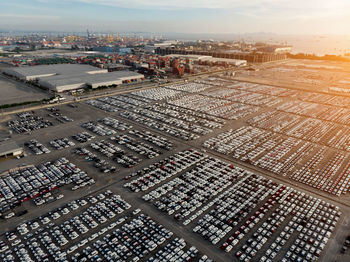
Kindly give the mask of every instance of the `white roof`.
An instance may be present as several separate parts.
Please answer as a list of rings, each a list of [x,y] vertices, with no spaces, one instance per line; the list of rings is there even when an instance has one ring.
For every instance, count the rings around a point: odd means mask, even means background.
[[[119,84],[126,80],[139,79],[145,77],[141,74],[130,71],[119,71],[108,73],[108,69],[101,69],[89,65],[75,64],[59,64],[57,65],[49,65],[31,66],[15,68],[12,68],[8,70],[17,75],[20,75],[25,78],[38,79],[39,84],[48,88],[54,88],[58,89],[61,87],[65,87],[70,86],[71,89],[78,88],[86,84],[97,85],[107,83],[114,83]]]
[[[141,74],[129,71],[118,71],[114,72],[106,73],[91,74],[83,73],[85,74],[74,75],[68,76],[58,75],[46,77],[39,80],[39,84],[48,84],[51,86],[59,87],[61,86],[81,84],[95,84],[110,82],[114,81],[119,82],[123,82],[121,81],[125,80],[141,78],[145,77]]]
[[[34,76],[47,75],[51,74],[58,75],[74,75],[86,73],[92,73],[100,71],[107,71],[104,69],[102,69],[94,67],[89,65],[77,64],[58,64],[54,65],[47,65],[29,66],[13,68],[9,69],[20,74],[27,77]]]
[[[16,142],[12,141],[8,142],[0,143],[0,156],[7,155],[5,154],[10,154],[16,151],[22,150],[22,148],[18,146]]]

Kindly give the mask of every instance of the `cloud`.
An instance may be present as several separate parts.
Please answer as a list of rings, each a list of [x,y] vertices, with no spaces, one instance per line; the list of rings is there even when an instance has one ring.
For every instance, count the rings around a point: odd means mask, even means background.
[[[15,19],[22,19],[39,20],[44,20],[42,19],[49,20],[55,20],[60,18],[58,16],[46,15],[30,15],[12,14],[1,14],[0,12],[0,18]]]
[[[194,8],[215,9],[224,8],[229,6],[230,2],[241,2],[236,0],[224,0],[220,1],[210,0],[172,0],[174,1],[168,0],[127,0],[129,1],[121,0],[102,0],[98,1],[90,0],[74,0],[76,1],[91,4],[95,4],[112,6],[124,8],[141,9],[174,9],[172,8],[179,9]]]
[[[112,6],[124,8],[141,9],[219,9],[246,9],[262,11],[262,10],[266,11],[278,9],[283,10],[290,8],[293,10],[297,10],[311,13],[315,11],[333,9],[342,10],[347,7],[350,7],[350,2],[347,0],[338,0],[334,1],[324,0],[280,0],[126,0],[73,0],[73,1],[91,4]],[[48,2],[51,0],[43,0]]]
[[[150,10],[154,11],[158,10],[175,11],[192,11],[197,12],[204,9],[209,10],[227,11],[237,15],[255,18],[263,18],[271,19],[275,18],[287,20],[292,19],[317,18],[321,17],[338,16],[350,15],[350,1],[348,0],[297,0],[59,0],[34,0],[47,6],[51,3],[62,6],[77,3],[88,5],[103,6],[119,8],[124,8],[136,10]]]
[[[108,29],[115,30],[174,32],[244,32],[269,31],[286,33],[303,31],[312,33],[319,32],[331,33],[338,32],[349,34],[349,30],[346,26],[350,24],[350,0],[246,0],[58,0],[21,0],[22,5],[17,4],[21,1],[17,0],[16,6],[13,6],[15,1],[4,1],[0,5],[9,14],[0,14],[0,19],[5,18],[0,26],[4,27],[5,23],[9,26],[14,25],[36,28],[48,27],[75,30],[81,28],[88,28],[102,30]]]
[[[344,16],[350,16],[350,0],[336,0],[332,1],[326,0],[237,0],[59,0],[34,0],[46,7],[53,4],[69,8],[71,4],[79,4],[83,7],[88,6],[92,7],[97,6],[103,7],[118,11],[118,9],[142,10],[144,13],[143,18],[148,11],[169,12],[178,13],[180,17],[185,17],[190,20],[191,12],[195,18],[204,10],[212,12],[224,12],[226,16],[219,15],[218,19],[224,18],[229,21],[234,16],[261,21],[261,19],[278,22],[283,21],[294,21],[299,20],[308,21],[321,18],[334,18]],[[138,19],[135,17],[130,17],[130,19]]]

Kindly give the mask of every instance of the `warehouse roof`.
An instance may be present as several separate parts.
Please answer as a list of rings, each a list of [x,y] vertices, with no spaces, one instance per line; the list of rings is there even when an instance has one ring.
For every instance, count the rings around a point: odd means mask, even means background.
[[[18,144],[13,141],[9,142],[4,142],[0,143],[0,156],[5,156],[3,155],[11,154],[15,151],[22,150],[22,148],[17,145]]]
[[[75,84],[94,83],[94,84],[120,80],[121,81],[126,79],[139,78],[145,77],[141,74],[129,71],[117,71],[115,72],[106,73],[100,74],[89,74],[85,73],[83,74],[66,76],[62,75],[58,75],[46,77],[41,79],[38,83],[47,83],[53,86],[62,86]]]
[[[107,69],[102,69],[90,66],[91,65],[71,64],[60,64],[58,65],[53,65],[37,66],[9,69],[7,73],[13,74],[25,79],[37,79],[39,84],[44,87],[49,89],[53,89],[59,92],[80,88],[87,84],[95,86],[103,85],[120,84],[127,80],[142,79],[144,75],[129,71],[117,71],[109,73]]]
[[[114,77],[123,78],[127,78],[125,77],[130,78],[134,77],[136,78],[140,77],[144,77],[143,75],[135,72],[129,71],[115,71],[117,72],[112,72],[107,75],[111,75],[112,74],[116,76]]]
[[[175,54],[166,55],[169,57],[178,57],[191,59],[196,60],[208,59],[212,59],[212,56],[201,55],[189,54],[191,55]]]
[[[93,73],[106,72],[106,70],[104,69],[97,68],[89,65],[75,64],[57,64],[55,65],[45,65],[29,66],[14,68],[10,68],[8,69],[24,76],[36,76],[40,77],[40,75],[51,75],[49,74],[56,75],[73,75],[89,73],[89,74]]]
[[[113,72],[105,74],[102,75],[102,74],[91,75],[89,76],[85,79],[87,83],[91,84],[92,83],[97,83],[102,82],[100,83],[116,80],[121,80],[120,77],[124,74],[120,74],[120,71],[116,71],[118,72]]]
[[[53,86],[62,86],[76,84],[83,84],[87,82],[83,79],[85,79],[86,73],[83,77],[83,75],[72,76],[66,77],[68,76],[56,76],[46,77],[39,80],[39,84],[46,83],[47,83]]]
[[[105,63],[104,68],[115,69],[128,69],[132,67],[127,65],[121,64],[106,64]]]
[[[203,61],[220,62],[232,63],[236,64],[240,65],[238,64],[243,64],[247,62],[246,60],[237,59],[223,58],[214,57],[208,58],[205,57],[205,58],[199,60]]]

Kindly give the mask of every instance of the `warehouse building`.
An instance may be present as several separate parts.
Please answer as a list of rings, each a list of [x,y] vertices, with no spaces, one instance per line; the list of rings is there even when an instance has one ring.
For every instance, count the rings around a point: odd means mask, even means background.
[[[4,158],[14,156],[14,157],[23,155],[23,148],[18,146],[15,142],[11,141],[12,142],[6,142],[0,143],[0,158]]]
[[[111,72],[107,74],[101,75],[102,74],[87,77],[86,82],[87,86],[88,86],[92,88],[98,88],[99,86],[103,86],[120,85],[125,83],[134,82],[140,81],[144,79],[144,75],[130,71],[114,71],[116,72]]]
[[[119,76],[113,73],[108,73],[110,74],[107,74],[102,77],[99,75],[94,76],[96,77],[91,77],[87,79],[86,80],[86,85],[91,88],[94,89],[99,87],[102,86],[121,85],[123,82],[122,80],[117,77]]]
[[[96,88],[103,86],[120,85],[124,83],[139,81],[144,80],[144,75],[129,71],[121,71],[109,72],[105,69],[96,68],[88,65],[74,64],[58,64],[60,65],[36,66],[16,68],[11,68],[4,70],[5,73],[26,81],[36,81],[40,86],[55,92],[62,92],[85,88],[85,87]]]
[[[197,63],[201,60],[206,60],[204,59],[208,60],[212,59],[212,56],[195,55],[186,55],[180,54],[182,55],[176,54],[171,54],[166,56],[173,58],[178,58],[190,60],[194,62],[198,62]]]
[[[106,73],[100,74],[86,74],[66,76],[57,76],[47,77],[43,78],[38,81],[39,85],[53,91],[60,92],[68,91],[88,87],[95,89],[101,86],[122,85],[120,84],[131,82],[140,81],[144,79],[144,75],[129,71],[117,71],[115,72]]]
[[[113,74],[121,80],[124,82],[122,83],[127,83],[129,82],[142,80],[144,79],[144,75],[130,71],[120,71],[116,72],[110,73]]]
[[[166,55],[173,58],[177,57],[182,59],[186,59],[187,61],[191,61],[195,63],[199,63],[199,62],[203,63],[221,65],[226,64],[234,66],[246,66],[247,64],[247,60],[236,59],[224,58],[215,57],[211,56],[203,55],[185,54],[187,55],[179,54],[169,54],[171,55]]]
[[[68,77],[64,75],[61,75],[57,76],[47,77],[39,79],[38,80],[38,84],[43,87],[56,92],[62,92],[77,89],[84,88],[86,84],[85,80],[84,82],[85,75],[80,75],[70,76]]]
[[[41,78],[60,75],[63,76],[67,76],[83,74],[92,74],[107,73],[109,70],[93,67],[89,65],[75,64],[57,64],[55,65],[42,65],[21,67],[11,68],[4,69],[3,72],[7,74],[15,77],[19,79],[28,81],[35,80]]]
[[[247,61],[245,60],[238,59],[222,58],[213,57],[209,58],[204,58],[200,59],[201,62],[205,62],[212,63],[219,65],[226,64],[238,67],[239,66],[245,66],[247,65]]]

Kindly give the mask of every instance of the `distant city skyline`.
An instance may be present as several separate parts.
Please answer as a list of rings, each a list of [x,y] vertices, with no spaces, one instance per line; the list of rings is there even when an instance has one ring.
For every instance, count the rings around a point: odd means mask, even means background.
[[[0,3],[0,30],[31,30],[64,31],[83,31],[87,29],[94,31],[109,31],[113,32],[130,31],[141,31],[165,33],[199,33],[236,34],[260,32],[268,32],[280,34],[337,34],[350,35],[350,1],[342,0],[327,1],[323,0],[311,0],[307,1],[295,0],[251,0],[247,1],[241,0],[179,0],[175,1],[163,0],[79,0],[13,0]]]

